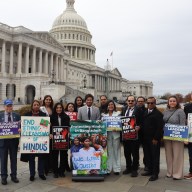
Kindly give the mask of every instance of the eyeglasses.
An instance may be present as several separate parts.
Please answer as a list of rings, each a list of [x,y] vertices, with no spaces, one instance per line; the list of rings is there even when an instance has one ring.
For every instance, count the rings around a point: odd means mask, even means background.
[[[155,103],[153,102],[147,102],[148,106],[149,104],[153,105]]]
[[[128,100],[128,102],[134,102],[134,100]]]

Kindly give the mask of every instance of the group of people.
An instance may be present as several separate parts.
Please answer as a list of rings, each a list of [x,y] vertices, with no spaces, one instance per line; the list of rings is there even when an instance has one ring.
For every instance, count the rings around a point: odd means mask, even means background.
[[[131,95],[127,97],[126,102],[127,105],[121,111],[117,111],[115,102],[112,100],[108,100],[106,95],[100,95],[100,107],[94,106],[94,98],[92,94],[87,94],[84,100],[79,96],[75,99],[74,103],[71,102],[67,104],[65,108],[61,102],[59,102],[54,105],[51,95],[47,95],[44,97],[42,106],[38,100],[34,100],[31,105],[31,111],[25,114],[24,116],[49,116],[51,125],[50,134],[50,139],[52,139],[52,126],[66,126],[70,127],[70,117],[64,112],[77,112],[77,120],[100,120],[106,116],[134,116],[136,120],[135,130],[138,134],[138,138],[134,140],[128,140],[122,141],[124,150],[124,155],[126,163],[126,169],[121,173],[126,174],[131,174],[131,177],[138,177],[139,159],[139,149],[141,145],[143,149],[143,154],[144,172],[140,174],[143,176],[150,176],[149,181],[154,181],[158,179],[160,168],[160,148],[163,135],[163,128],[165,123],[180,125],[185,125],[188,113],[192,113],[192,104],[187,105],[184,110],[181,107],[176,96],[171,96],[169,97],[166,110],[162,113],[156,108],[156,99],[153,97],[145,98],[141,96],[137,98]],[[46,175],[52,170],[54,178],[63,177],[65,176],[65,171],[71,171],[71,168],[68,162],[68,150],[53,150],[50,145],[50,154],[21,154],[21,160],[29,163],[30,181],[34,181],[36,172],[35,163],[35,157],[38,157],[38,174],[40,179],[46,180]],[[183,178],[184,154],[184,143],[180,141],[176,141],[164,140],[167,168],[167,173],[166,177],[176,180]],[[10,155],[11,179],[14,183],[18,183],[19,181],[17,177],[17,155],[19,139],[16,138],[12,139],[0,139],[1,182],[4,186],[7,184],[8,173],[7,168],[8,154]],[[108,156],[107,165],[107,173],[109,176],[112,172],[116,175],[119,175],[121,171],[121,131],[108,131],[107,136],[107,152]],[[13,111],[13,101],[9,99],[4,101],[4,112],[0,112],[0,123],[20,121],[20,115],[14,112]],[[192,143],[188,144],[189,150],[190,172],[185,178],[192,178]],[[75,147],[71,150],[79,150],[80,148],[76,149]],[[79,142],[78,137],[74,142]],[[60,155],[60,160],[57,159]],[[83,151],[85,149],[81,147]]]

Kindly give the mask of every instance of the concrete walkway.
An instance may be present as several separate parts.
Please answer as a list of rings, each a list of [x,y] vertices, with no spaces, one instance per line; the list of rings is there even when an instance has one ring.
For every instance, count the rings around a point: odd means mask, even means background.
[[[66,178],[59,178],[55,179],[52,174],[49,174],[46,181],[41,181],[37,175],[34,182],[29,181],[29,174],[28,163],[20,162],[19,158],[20,154],[18,154],[18,177],[20,181],[18,184],[13,183],[8,176],[8,185],[4,186],[0,184],[0,192],[45,192],[165,192],[192,192],[192,180],[175,180],[165,177],[166,173],[166,165],[164,151],[164,148],[161,149],[161,170],[158,181],[149,182],[148,179],[150,177],[144,177],[140,175],[143,171],[143,165],[140,159],[141,168],[139,170],[139,176],[135,178],[130,177],[130,175],[123,175],[121,174],[118,176],[111,174],[110,176],[106,176],[104,181],[100,182],[73,182],[71,179],[71,173],[66,173]],[[185,149],[185,165],[184,174],[188,173],[188,158],[187,149]],[[125,167],[125,161],[123,155],[123,149],[122,152],[122,171]],[[140,156],[142,160],[142,150],[140,150]]]

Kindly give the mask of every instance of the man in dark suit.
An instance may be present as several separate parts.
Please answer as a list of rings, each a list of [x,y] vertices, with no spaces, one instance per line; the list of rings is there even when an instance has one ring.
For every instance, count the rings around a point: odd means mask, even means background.
[[[187,147],[188,146],[189,163],[189,174],[184,176],[185,179],[191,179],[192,177],[192,143],[188,143]],[[187,120],[188,118],[188,114],[191,113],[192,113],[192,103],[187,104],[184,108],[184,111],[186,115]],[[191,95],[191,100],[192,98],[192,93]]]
[[[134,140],[129,140],[123,141],[124,149],[124,154],[126,161],[126,168],[123,172],[123,174],[127,174],[131,173],[131,177],[136,177],[138,176],[138,172],[137,172],[139,165],[139,150],[140,140],[138,136],[138,139]],[[129,97],[128,95],[126,102],[127,102],[127,106],[123,109],[122,114],[122,116],[135,116],[136,120],[136,126],[135,128],[138,133],[140,129],[142,122],[142,117],[140,109],[136,107],[136,100],[134,96],[130,95]]]
[[[17,155],[19,140],[18,138],[15,138],[11,139],[0,139],[0,148],[1,166],[1,183],[4,185],[8,184],[7,183],[7,179],[8,175],[7,170],[8,154],[10,154],[11,173],[10,176],[11,176],[11,180],[15,183],[18,183],[19,181],[17,177]],[[16,122],[20,121],[20,115],[16,113],[13,112],[13,104],[12,100],[8,99],[4,101],[4,107],[5,111],[1,113],[0,114],[0,121],[1,123],[5,122]]]
[[[146,110],[145,104],[146,100],[143,96],[139,96],[138,98],[137,96],[137,101],[136,106],[141,110],[142,116],[143,117]],[[143,132],[141,128],[140,133],[140,139],[142,147],[143,147]],[[145,155],[144,157],[143,155],[143,163],[145,167],[144,168],[145,171],[148,171],[148,169],[146,165]],[[144,151],[143,152],[144,154]]]
[[[143,140],[144,154],[146,161],[146,166],[148,167],[148,171],[145,172],[140,175],[145,176],[151,176],[148,181],[154,181],[158,179],[160,159],[160,145],[161,139],[163,135],[163,124],[164,126],[163,120],[163,116],[161,112],[156,108],[156,99],[153,97],[149,97],[147,100],[147,109],[144,114],[143,124],[142,128],[143,134]]]
[[[79,108],[78,113],[78,120],[98,120],[100,119],[100,115],[99,108],[94,106],[93,105],[94,98],[93,95],[89,94],[88,93],[85,97],[85,99],[86,105],[82,107]]]

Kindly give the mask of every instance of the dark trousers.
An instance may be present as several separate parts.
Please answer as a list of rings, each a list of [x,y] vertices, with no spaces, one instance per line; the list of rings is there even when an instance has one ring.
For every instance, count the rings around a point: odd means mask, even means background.
[[[139,147],[140,143],[139,140],[126,140],[128,141],[123,141],[124,149],[124,154],[126,162],[126,169],[129,170],[135,171],[138,170],[139,162]]]
[[[1,177],[3,178],[7,178],[8,176],[7,166],[8,160],[8,153],[10,156],[10,160],[11,174],[10,174],[12,178],[16,177],[17,175],[17,157],[18,145],[18,141],[15,139],[5,139],[4,142],[4,146],[0,148],[1,162]]]
[[[52,159],[53,161],[52,156],[52,149],[50,146],[49,150],[49,154],[44,154],[45,159],[44,164],[45,174],[46,174],[50,173],[48,172],[53,169],[53,163]]]
[[[68,164],[68,157],[67,150],[54,150],[52,151],[53,165],[53,172],[56,174],[60,173],[64,173],[65,172],[66,164]],[[61,163],[58,163],[58,157],[60,154],[60,160],[59,162]]]
[[[38,157],[38,174],[40,175],[44,175],[44,155],[40,154],[36,155],[37,154],[29,154],[29,164],[30,176],[35,176],[35,157]]]
[[[160,160],[160,140],[156,145],[152,144],[152,141],[145,141],[143,146],[144,148],[144,154],[146,162],[146,166],[148,167],[150,173],[152,173],[154,175],[158,176],[159,172]]]
[[[189,162],[189,167],[190,165],[189,169],[189,173],[192,173],[192,143],[190,143],[188,144],[188,148]]]

